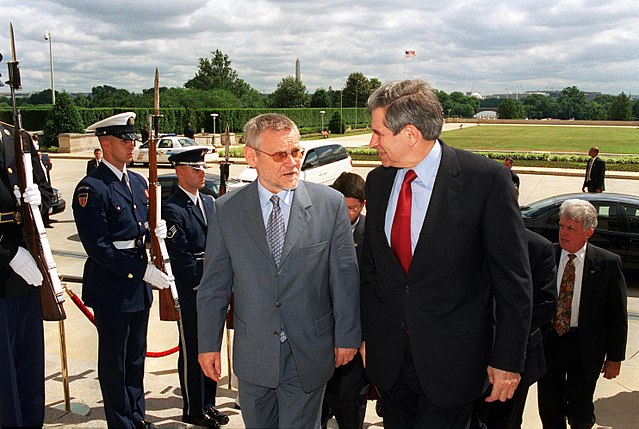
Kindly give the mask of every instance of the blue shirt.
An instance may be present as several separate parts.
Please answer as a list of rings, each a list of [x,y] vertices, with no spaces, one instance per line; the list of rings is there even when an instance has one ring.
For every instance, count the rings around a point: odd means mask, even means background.
[[[437,139],[434,146],[423,160],[412,169],[417,174],[417,178],[411,183],[412,195],[411,218],[411,242],[413,254],[415,249],[428,208],[437,172],[441,161],[442,151],[440,143]],[[385,233],[390,246],[391,231],[398,199],[400,193],[403,180],[408,168],[398,169],[395,177],[388,204],[385,219]]]
[[[268,219],[273,208],[270,198],[275,195],[262,186],[257,178],[258,193],[265,229],[266,229],[268,223]],[[294,196],[294,190],[283,190],[277,194],[280,198],[280,208],[281,208],[286,232],[287,229],[293,196]]]

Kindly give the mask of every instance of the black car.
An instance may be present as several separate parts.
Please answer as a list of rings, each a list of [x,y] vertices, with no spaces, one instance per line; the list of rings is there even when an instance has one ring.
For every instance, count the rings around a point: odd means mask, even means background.
[[[628,195],[609,193],[576,193],[552,197],[521,207],[524,223],[527,228],[542,235],[553,242],[558,242],[559,218],[559,209],[562,202],[568,199],[577,198],[589,201],[596,208],[598,215],[598,224],[593,235],[588,242],[618,254],[622,258],[623,267],[627,269],[639,270],[639,197]]]
[[[49,208],[49,215],[57,214],[63,212],[66,207],[66,203],[61,194],[57,188],[52,188],[53,192],[53,196],[52,198],[51,205]]]
[[[164,202],[178,187],[178,181],[176,173],[170,173],[168,174],[163,174],[158,177],[161,187],[161,198]],[[206,173],[205,178],[205,187],[200,190],[202,193],[213,196],[215,198],[219,197],[220,176],[216,174]],[[242,183],[236,179],[230,178],[227,182],[227,191],[232,191],[232,190],[242,186]]]

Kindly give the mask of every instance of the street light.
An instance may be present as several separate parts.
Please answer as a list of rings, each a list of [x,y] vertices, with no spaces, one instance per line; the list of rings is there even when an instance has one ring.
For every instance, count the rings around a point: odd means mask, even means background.
[[[213,113],[209,115],[212,117],[213,121],[213,134],[216,134],[216,119],[219,115],[217,113]]]
[[[52,36],[50,31],[47,31],[44,35],[44,40],[46,40],[49,42],[50,60],[50,77],[51,81],[52,99],[52,104],[55,105],[55,98],[54,77],[54,73],[52,57]]]
[[[326,112],[323,110],[322,110],[319,112],[321,116],[321,130],[323,133],[324,129],[324,119],[323,119]]]

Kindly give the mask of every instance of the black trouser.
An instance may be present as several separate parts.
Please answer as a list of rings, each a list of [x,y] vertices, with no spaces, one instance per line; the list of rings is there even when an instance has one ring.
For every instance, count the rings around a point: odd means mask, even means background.
[[[366,410],[368,391],[370,384],[365,372],[360,354],[358,353],[349,364],[336,368],[332,377],[329,381],[326,388],[323,405],[321,422],[324,429],[329,418],[334,414],[340,429],[358,429],[362,428]]]
[[[597,380],[599,374],[587,374],[583,366],[578,330],[572,329],[561,337],[554,332],[549,332],[545,339],[545,348],[547,368],[547,374],[538,381],[538,399],[539,411],[544,429],[566,429],[566,416],[572,428],[591,428],[595,422],[593,398]]]

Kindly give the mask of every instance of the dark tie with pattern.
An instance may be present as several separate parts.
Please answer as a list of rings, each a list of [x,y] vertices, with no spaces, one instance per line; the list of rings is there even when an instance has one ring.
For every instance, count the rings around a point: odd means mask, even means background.
[[[391,248],[402,266],[404,273],[407,273],[412,259],[411,224],[412,192],[411,184],[417,177],[416,173],[412,170],[408,170],[405,174],[398,199],[391,231]]]
[[[569,259],[566,264],[562,277],[560,285],[560,289],[556,314],[553,320],[553,326],[558,335],[561,336],[568,332],[570,328],[571,311],[575,278],[575,267],[574,260],[576,256],[575,254],[568,254]]]
[[[128,192],[132,195],[132,191],[129,184],[128,177],[126,173],[123,173],[121,180]]]
[[[279,203],[280,201],[279,196],[273,195],[270,199],[273,207],[268,219],[266,231],[267,235],[267,240],[273,255],[277,267],[279,270],[282,250],[285,237],[285,228],[283,216]],[[283,343],[287,338],[283,327],[282,325],[280,333],[280,342]]]

